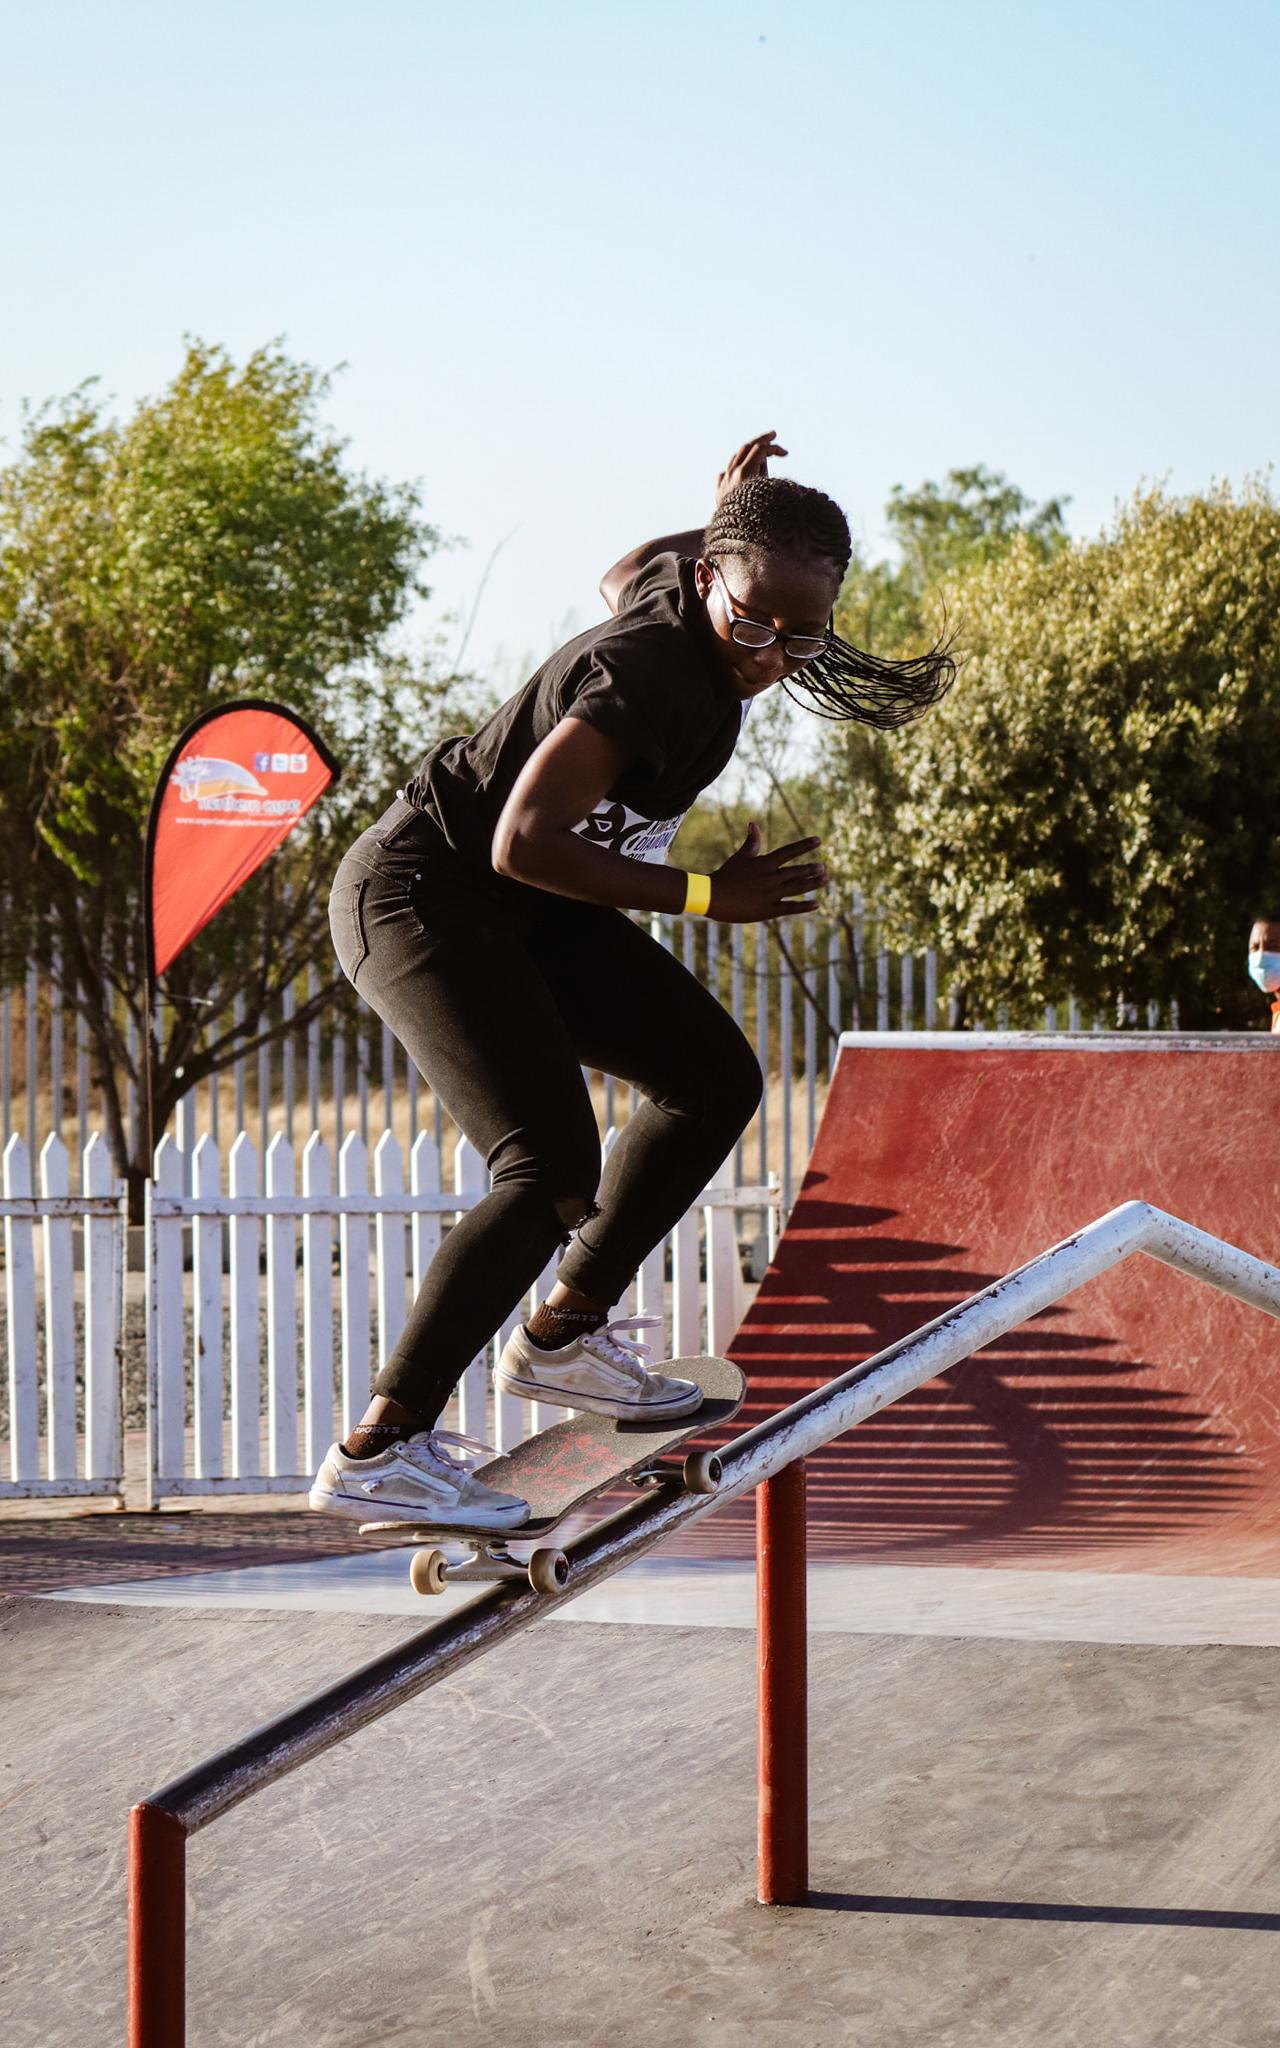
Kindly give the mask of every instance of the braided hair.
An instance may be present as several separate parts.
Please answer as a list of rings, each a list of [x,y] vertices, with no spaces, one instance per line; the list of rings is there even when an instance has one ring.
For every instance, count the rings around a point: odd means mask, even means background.
[[[852,543],[847,521],[839,506],[823,492],[785,478],[755,477],[726,492],[704,533],[704,559],[717,566],[733,558],[755,566],[780,555],[829,563],[842,581],[851,559]],[[896,661],[879,657],[847,643],[829,629],[827,650],[782,683],[793,700],[831,720],[853,720],[888,731],[918,718],[949,691],[957,672],[949,641],[941,638],[926,654]]]

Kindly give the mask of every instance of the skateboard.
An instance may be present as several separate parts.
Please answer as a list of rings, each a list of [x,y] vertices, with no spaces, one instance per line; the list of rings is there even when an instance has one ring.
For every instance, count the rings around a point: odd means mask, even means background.
[[[494,1532],[409,1521],[361,1523],[361,1533],[416,1546],[409,1573],[412,1586],[421,1595],[439,1595],[447,1584],[526,1577],[535,1591],[550,1595],[568,1584],[569,1564],[563,1551],[542,1541],[573,1513],[614,1484],[676,1484],[693,1493],[714,1493],[720,1482],[720,1461],[715,1451],[695,1450],[680,1460],[671,1456],[683,1444],[730,1419],[742,1405],[746,1385],[741,1371],[725,1359],[710,1356],[678,1359],[662,1366],[665,1373],[696,1381],[705,1391],[702,1406],[688,1415],[663,1421],[624,1419],[586,1412],[554,1425],[474,1470],[482,1483],[528,1500],[531,1515],[518,1529]],[[441,1538],[464,1545],[471,1555],[455,1564],[439,1546]],[[527,1558],[513,1554],[510,1543],[538,1545]]]

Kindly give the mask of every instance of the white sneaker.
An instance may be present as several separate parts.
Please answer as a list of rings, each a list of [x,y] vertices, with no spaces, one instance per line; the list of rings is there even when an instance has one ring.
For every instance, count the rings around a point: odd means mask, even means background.
[[[488,1487],[473,1476],[467,1452],[496,1456],[490,1447],[447,1431],[420,1432],[373,1457],[354,1459],[335,1443],[326,1455],[308,1496],[311,1509],[364,1521],[412,1521],[449,1527],[500,1530],[516,1528],[529,1518],[528,1502]]]
[[[531,1341],[524,1325],[517,1326],[504,1348],[494,1374],[497,1391],[516,1396],[620,1417],[651,1416],[657,1420],[683,1416],[698,1408],[705,1397],[696,1382],[664,1375],[647,1367],[648,1347],[618,1333],[661,1324],[660,1317],[623,1317],[558,1349],[542,1349]]]

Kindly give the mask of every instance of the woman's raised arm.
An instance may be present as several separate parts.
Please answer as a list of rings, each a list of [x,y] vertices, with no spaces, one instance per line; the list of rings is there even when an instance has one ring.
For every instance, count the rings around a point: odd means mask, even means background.
[[[647,542],[626,554],[606,572],[598,587],[610,612],[616,615],[621,591],[651,561],[661,554],[671,552],[694,558],[702,553],[704,527],[663,536]],[[769,457],[784,457],[787,451],[778,444],[773,430],[748,440],[734,453],[716,478],[715,499],[717,506],[726,493],[749,478],[768,475]]]

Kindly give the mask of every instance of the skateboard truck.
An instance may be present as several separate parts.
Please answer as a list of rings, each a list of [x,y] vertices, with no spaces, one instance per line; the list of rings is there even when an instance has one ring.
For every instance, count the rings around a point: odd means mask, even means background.
[[[424,1596],[439,1595],[448,1584],[463,1584],[485,1580],[499,1581],[527,1577],[534,1591],[549,1595],[562,1590],[568,1579],[568,1562],[563,1551],[554,1547],[539,1547],[526,1560],[513,1555],[502,1537],[476,1538],[457,1537],[453,1540],[465,1543],[472,1555],[455,1564],[438,1544],[415,1551],[410,1563],[409,1578],[414,1591]]]
[[[715,1452],[700,1451],[688,1454],[682,1462],[671,1460],[656,1460],[652,1463],[638,1468],[627,1475],[627,1483],[639,1488],[665,1481],[681,1484],[686,1491],[697,1494],[711,1494],[718,1490],[722,1475],[720,1459]]]

